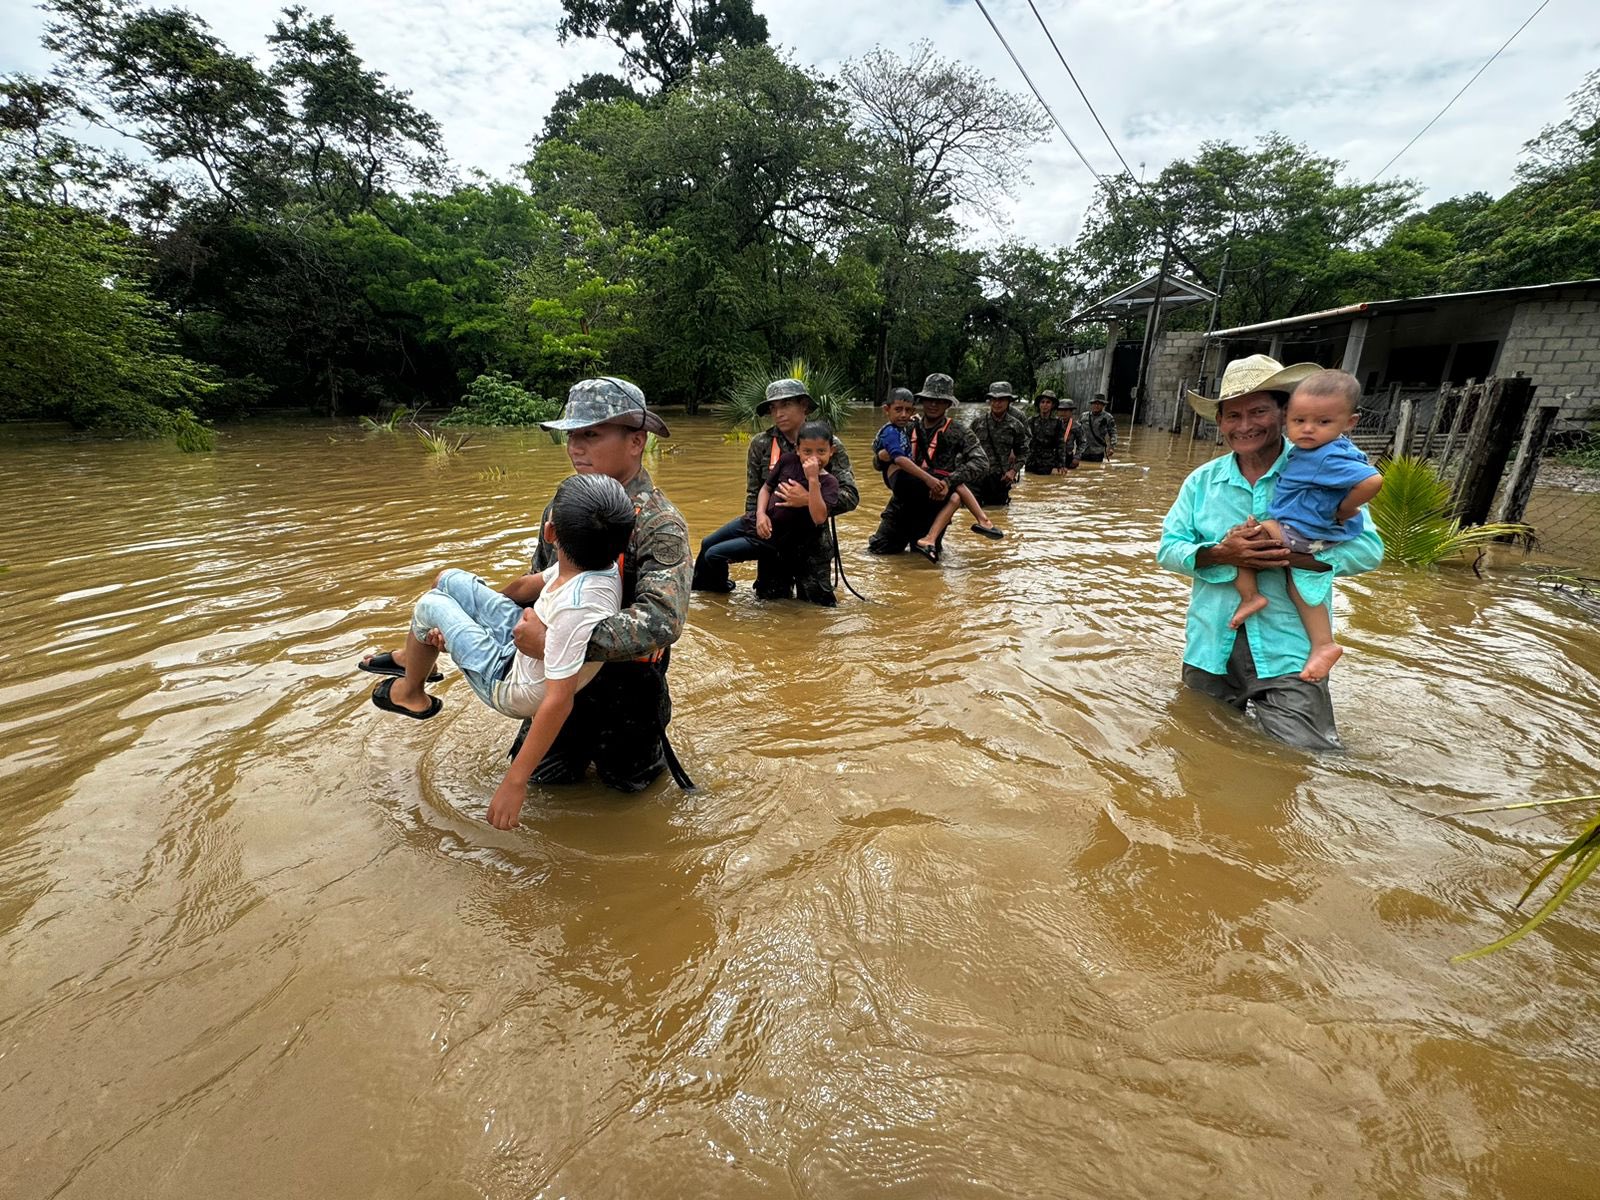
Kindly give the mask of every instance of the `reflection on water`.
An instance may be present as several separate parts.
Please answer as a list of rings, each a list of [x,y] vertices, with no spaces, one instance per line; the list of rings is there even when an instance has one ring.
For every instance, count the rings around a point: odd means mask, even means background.
[[[828,610],[698,595],[674,667],[675,741],[702,790],[617,797],[592,786],[537,793],[513,833],[482,822],[510,729],[451,675],[442,717],[422,726],[377,714],[353,662],[401,631],[409,603],[443,564],[508,578],[526,559],[539,505],[566,470],[563,453],[540,434],[485,434],[441,464],[406,439],[322,427],[233,429],[211,457],[134,444],[11,443],[0,485],[11,523],[0,587],[10,632],[0,690],[0,1061],[0,1195],[735,1196],[1578,1195],[1587,1187],[1600,1104],[1593,965],[1600,953],[1596,900],[1584,895],[1514,953],[1455,968],[1447,956],[1499,934],[1525,868],[1561,825],[1442,815],[1473,805],[1594,790],[1600,771],[1596,630],[1509,562],[1489,575],[1376,573],[1344,588],[1337,697],[1348,756],[1315,758],[1263,743],[1232,713],[1176,688],[1186,582],[1153,569],[1153,543],[1178,481],[1212,449],[1140,431],[1126,463],[1025,483],[995,543],[952,534],[943,567],[863,553],[881,494],[840,522],[851,580],[871,601]],[[709,422],[682,419],[655,473],[701,537],[738,509],[744,455]],[[864,463],[873,422],[862,418],[847,440]]]

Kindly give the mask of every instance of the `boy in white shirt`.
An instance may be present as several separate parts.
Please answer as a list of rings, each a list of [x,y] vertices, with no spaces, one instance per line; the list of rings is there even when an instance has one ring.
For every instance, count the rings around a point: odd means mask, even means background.
[[[557,490],[542,536],[556,545],[557,561],[541,575],[534,607],[527,610],[467,571],[447,569],[415,606],[403,653],[403,676],[383,680],[372,692],[372,703],[383,710],[422,720],[439,713],[443,701],[426,693],[425,685],[441,650],[447,650],[484,703],[506,716],[532,719],[532,725],[489,805],[489,821],[499,829],[515,826],[531,776],[572,711],[574,694],[594,676],[601,663],[584,663],[588,642],[595,624],[620,611],[621,583],[618,561],[627,546],[635,519],[634,506],[621,485],[607,475],[571,475]],[[547,628],[544,659],[533,658],[514,649],[513,630],[536,614]],[[375,655],[362,662],[362,669],[383,671],[401,667],[400,655]]]

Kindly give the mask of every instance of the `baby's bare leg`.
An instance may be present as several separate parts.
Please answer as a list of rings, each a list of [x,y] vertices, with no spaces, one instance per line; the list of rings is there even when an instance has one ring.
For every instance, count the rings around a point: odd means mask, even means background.
[[[1287,581],[1288,593],[1298,612],[1311,644],[1311,651],[1304,668],[1299,674],[1299,678],[1314,682],[1326,678],[1344,651],[1334,640],[1331,627],[1331,614],[1328,606],[1308,604],[1297,589],[1290,571]]]
[[[1269,600],[1258,591],[1257,571],[1252,568],[1239,567],[1237,571],[1234,585],[1240,597],[1240,603],[1229,621],[1229,628],[1235,630],[1241,627],[1245,620],[1266,608]]]

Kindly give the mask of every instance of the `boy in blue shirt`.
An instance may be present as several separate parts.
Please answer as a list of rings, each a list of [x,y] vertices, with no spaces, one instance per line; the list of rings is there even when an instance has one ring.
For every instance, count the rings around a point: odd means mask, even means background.
[[[1288,402],[1285,432],[1292,446],[1274,493],[1270,518],[1262,524],[1292,552],[1315,555],[1335,544],[1361,535],[1365,523],[1361,508],[1379,492],[1383,479],[1346,435],[1356,426],[1361,387],[1355,377],[1343,371],[1323,370],[1301,381]],[[1298,612],[1312,648],[1299,678],[1311,681],[1324,679],[1344,651],[1334,640],[1327,606],[1306,604],[1289,573],[1287,591]],[[1240,567],[1234,582],[1241,601],[1229,622],[1229,628],[1238,629],[1246,619],[1265,608],[1269,600],[1258,591],[1255,570]]]

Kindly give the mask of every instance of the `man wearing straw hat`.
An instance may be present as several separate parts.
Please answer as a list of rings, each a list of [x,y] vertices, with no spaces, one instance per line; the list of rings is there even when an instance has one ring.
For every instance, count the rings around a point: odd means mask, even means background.
[[[1311,644],[1285,586],[1289,568],[1302,598],[1311,604],[1331,606],[1333,578],[1374,569],[1382,560],[1382,542],[1370,523],[1360,536],[1331,546],[1316,557],[1291,552],[1257,522],[1269,515],[1276,486],[1291,449],[1283,436],[1284,408],[1296,384],[1323,369],[1309,362],[1285,367],[1266,355],[1253,355],[1227,365],[1216,400],[1188,392],[1187,401],[1202,418],[1216,422],[1228,452],[1190,473],[1165,519],[1157,556],[1162,567],[1192,577],[1183,670],[1183,684],[1243,711],[1249,706],[1265,734],[1290,745],[1307,750],[1341,750],[1327,680],[1310,681],[1299,678]],[[1240,567],[1254,568],[1269,604],[1235,631],[1228,626],[1239,599],[1232,583]]]

